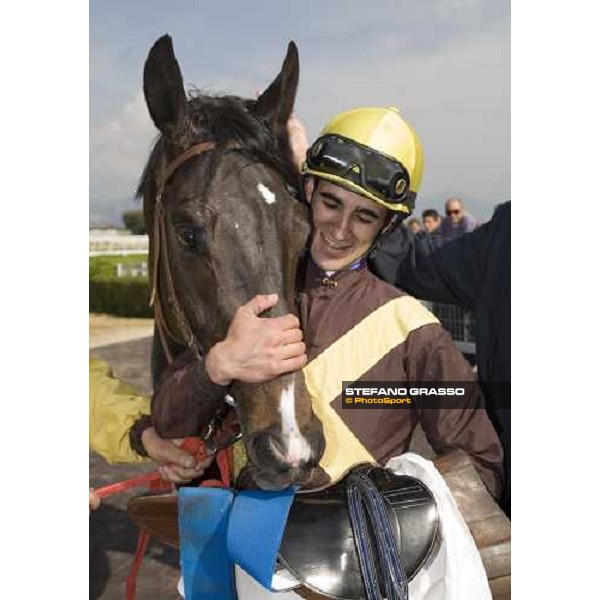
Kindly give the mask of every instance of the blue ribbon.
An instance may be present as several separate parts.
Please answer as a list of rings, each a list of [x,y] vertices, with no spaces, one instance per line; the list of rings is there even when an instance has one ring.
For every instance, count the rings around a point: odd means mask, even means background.
[[[235,600],[234,562],[240,566],[266,588],[270,590],[277,556],[296,489],[292,488],[276,492],[249,490],[235,493],[227,488],[180,488],[179,493],[179,521],[181,560],[186,600]]]
[[[184,487],[179,489],[179,512],[180,558],[186,600],[235,600],[235,587],[233,566],[227,556],[226,539],[229,513],[234,496],[231,490],[219,488],[196,488]]]

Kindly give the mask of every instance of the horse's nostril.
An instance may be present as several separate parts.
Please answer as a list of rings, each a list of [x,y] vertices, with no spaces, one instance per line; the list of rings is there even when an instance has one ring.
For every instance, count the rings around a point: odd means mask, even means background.
[[[299,448],[294,447],[288,449],[287,453],[283,457],[283,462],[290,467],[294,468],[298,468],[307,463],[310,458],[310,450],[307,451]]]
[[[312,452],[310,447],[303,439],[303,443],[298,443],[294,440],[290,441],[286,444],[279,437],[271,437],[270,444],[273,455],[277,461],[288,469],[301,469],[305,468],[312,458]]]
[[[287,443],[276,433],[269,431],[263,431],[248,440],[249,455],[259,474],[256,478],[257,483],[264,489],[281,489],[289,485],[302,484],[309,476],[316,463],[311,449]]]

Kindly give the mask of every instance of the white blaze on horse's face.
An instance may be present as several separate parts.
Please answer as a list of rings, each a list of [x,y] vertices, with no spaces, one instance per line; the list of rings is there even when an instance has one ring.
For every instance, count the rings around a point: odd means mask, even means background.
[[[280,401],[280,411],[282,419],[282,439],[285,453],[284,460],[294,468],[299,466],[310,459],[311,453],[310,447],[308,443],[301,433],[298,426],[295,414],[294,379],[283,389]]]
[[[259,183],[257,187],[258,191],[262,196],[267,204],[273,204],[276,200],[275,193],[271,191],[268,187],[261,183]]]

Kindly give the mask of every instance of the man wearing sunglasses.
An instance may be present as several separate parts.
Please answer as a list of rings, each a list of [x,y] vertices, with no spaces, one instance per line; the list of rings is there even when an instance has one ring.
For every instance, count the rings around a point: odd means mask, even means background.
[[[465,212],[462,200],[456,197],[451,197],[445,201],[445,210],[446,216],[442,221],[439,231],[445,242],[455,239],[473,230],[477,227],[477,223],[474,217]]]

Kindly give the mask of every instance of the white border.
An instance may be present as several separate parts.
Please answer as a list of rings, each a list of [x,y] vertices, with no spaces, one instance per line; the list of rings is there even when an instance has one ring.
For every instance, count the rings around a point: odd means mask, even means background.
[[[86,505],[88,461],[87,401],[88,209],[88,8],[86,2],[14,3],[4,11],[0,51],[2,63],[2,233],[0,237],[2,280],[0,299],[2,362],[2,468],[3,597],[80,599],[87,595],[86,567],[88,509]]]
[[[513,3],[512,48],[512,165],[513,233],[512,330],[513,334],[512,455],[514,459],[512,478],[513,501],[512,586],[514,598],[589,598],[597,574],[596,453],[600,394],[592,377],[598,373],[598,320],[596,308],[598,273],[598,146],[598,114],[600,102],[596,80],[598,45],[597,17],[588,2],[552,2]]]

